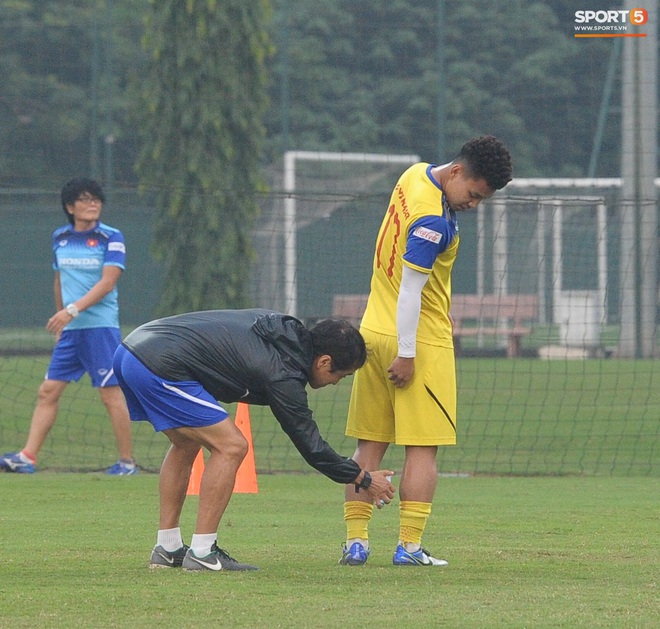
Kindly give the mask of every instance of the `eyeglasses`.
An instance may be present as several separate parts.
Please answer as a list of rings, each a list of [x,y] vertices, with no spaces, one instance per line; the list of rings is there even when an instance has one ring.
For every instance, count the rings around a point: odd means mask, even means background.
[[[90,194],[84,194],[79,196],[75,201],[87,204],[97,203],[98,204],[102,204],[102,200]]]

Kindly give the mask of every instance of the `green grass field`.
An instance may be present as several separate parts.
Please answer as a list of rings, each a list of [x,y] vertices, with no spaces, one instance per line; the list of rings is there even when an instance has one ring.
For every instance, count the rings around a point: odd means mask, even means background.
[[[446,473],[535,475],[573,474],[631,476],[660,476],[660,465],[657,450],[660,439],[660,362],[648,360],[611,360],[545,361],[534,359],[462,358],[457,363],[459,397],[458,446],[440,449],[440,470]],[[98,470],[114,462],[116,453],[109,423],[97,395],[86,379],[70,386],[61,403],[60,417],[40,456],[40,467],[52,470]],[[38,386],[46,369],[47,357],[14,357],[0,357],[0,451],[19,449],[26,438]],[[250,414],[258,470],[268,472],[291,471],[300,472],[309,470],[267,409],[252,406]],[[324,437],[342,454],[352,455],[354,441],[343,436],[350,384],[350,378],[336,386],[310,392],[310,402]],[[139,464],[150,471],[157,471],[167,446],[166,438],[154,434],[149,424],[134,424],[135,453]],[[393,448],[386,464],[400,470],[401,452]]]
[[[409,569],[390,566],[398,531],[397,502],[376,513],[371,528],[372,556],[367,567],[351,568],[337,565],[344,533],[341,488],[309,470],[266,408],[250,408],[260,492],[234,496],[220,529],[220,544],[239,559],[261,566],[260,572],[241,574],[190,574],[179,571],[151,571],[146,567],[157,524],[157,475],[145,473],[133,478],[110,478],[98,473],[54,473],[60,470],[101,470],[116,458],[111,430],[96,393],[86,381],[71,386],[62,400],[59,419],[41,454],[37,476],[0,474],[0,627],[215,627],[368,628],[425,626],[457,628],[592,627],[660,627],[657,578],[660,544],[658,540],[660,372],[655,361],[553,361],[471,358],[458,360],[459,405],[458,446],[439,451],[441,477],[424,543],[451,563],[447,569]],[[0,356],[0,450],[20,448],[26,436],[38,386],[48,357]],[[343,435],[350,380],[309,394],[322,434],[339,451],[349,456],[355,443]],[[145,424],[135,424],[135,454],[144,470],[157,470],[168,442]],[[182,524],[187,541],[192,533],[197,498],[189,497]],[[401,469],[401,449],[392,448],[385,463],[394,469]]]
[[[343,532],[341,487],[318,475],[259,475],[259,494],[234,495],[220,529],[219,543],[238,559],[260,565],[259,573],[187,573],[180,570],[148,570],[147,563],[157,527],[157,476],[148,474],[127,478],[109,478],[102,475],[41,473],[34,476],[0,475],[0,627],[25,628],[277,627],[298,628],[382,628],[437,627],[486,629],[492,627],[632,628],[660,626],[658,595],[658,479],[601,477],[489,477],[440,479],[434,511],[425,536],[425,546],[451,563],[447,568],[403,568],[390,565],[397,534],[397,501],[375,514],[371,528],[372,557],[365,567],[337,566]],[[182,528],[188,541],[192,530],[197,498],[190,496],[184,510]]]

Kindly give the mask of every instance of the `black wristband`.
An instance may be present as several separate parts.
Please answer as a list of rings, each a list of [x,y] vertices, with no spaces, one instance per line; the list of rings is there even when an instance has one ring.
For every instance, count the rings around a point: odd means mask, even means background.
[[[362,479],[360,483],[356,483],[355,486],[356,493],[359,493],[359,490],[362,489],[368,490],[372,483],[372,478],[368,471],[365,471]]]

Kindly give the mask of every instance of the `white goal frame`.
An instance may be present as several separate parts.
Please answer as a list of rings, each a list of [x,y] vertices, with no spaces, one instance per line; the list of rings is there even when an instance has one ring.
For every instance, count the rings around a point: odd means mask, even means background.
[[[326,152],[298,151],[287,151],[284,155],[284,208],[283,225],[284,247],[284,298],[285,312],[293,316],[297,316],[298,304],[298,296],[296,272],[297,268],[297,250],[296,175],[296,162],[302,161],[352,162],[365,163],[405,164],[409,165],[422,161],[418,155],[383,154],[360,153]]]

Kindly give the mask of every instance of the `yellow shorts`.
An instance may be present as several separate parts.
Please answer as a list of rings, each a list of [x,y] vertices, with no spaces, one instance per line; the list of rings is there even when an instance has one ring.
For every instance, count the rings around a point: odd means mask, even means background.
[[[355,373],[350,401],[346,431],[346,435],[360,439],[404,445],[454,445],[456,441],[456,382],[454,352],[452,348],[440,347],[418,343],[414,377],[405,388],[397,388],[389,381],[387,370],[398,353],[397,338],[362,329],[368,352],[367,364]]]

